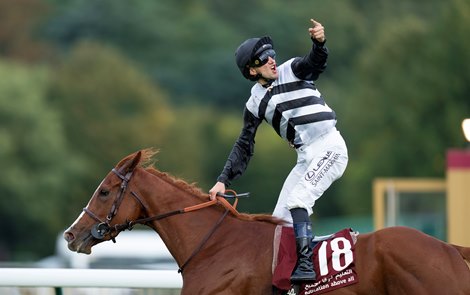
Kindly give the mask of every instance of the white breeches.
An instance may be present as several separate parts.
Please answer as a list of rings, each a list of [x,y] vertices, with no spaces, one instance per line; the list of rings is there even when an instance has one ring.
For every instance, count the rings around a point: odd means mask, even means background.
[[[310,216],[313,212],[313,207],[316,201],[329,187],[334,181],[341,177],[345,170],[348,162],[348,153],[346,145],[340,133],[336,128],[308,145],[304,145],[296,150],[298,155],[296,166],[292,170],[285,181],[275,208],[273,214],[275,216],[283,219],[288,222],[287,226],[292,226],[292,218],[289,210],[295,208],[305,208]]]

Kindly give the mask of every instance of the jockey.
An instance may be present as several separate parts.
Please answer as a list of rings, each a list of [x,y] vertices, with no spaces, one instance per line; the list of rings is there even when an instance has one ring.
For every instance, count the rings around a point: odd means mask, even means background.
[[[348,160],[346,144],[336,127],[336,114],[325,102],[314,82],[325,69],[328,53],[323,26],[311,18],[312,27],[308,29],[313,46],[307,56],[292,58],[278,66],[272,40],[269,36],[247,39],[235,50],[236,62],[244,78],[257,82],[251,89],[251,95],[245,105],[242,131],[235,143],[217,182],[209,192],[211,199],[215,199],[217,192],[225,192],[226,187],[246,170],[249,161],[254,152],[255,135],[258,127],[263,120],[269,123],[274,129],[297,153],[297,162],[285,181],[272,215],[285,220],[289,226],[294,227],[298,260],[296,267],[292,274],[291,281],[295,282],[312,281],[316,280],[316,274],[313,268],[312,257],[312,226],[310,218],[315,202],[334,181],[341,177],[346,168]]]

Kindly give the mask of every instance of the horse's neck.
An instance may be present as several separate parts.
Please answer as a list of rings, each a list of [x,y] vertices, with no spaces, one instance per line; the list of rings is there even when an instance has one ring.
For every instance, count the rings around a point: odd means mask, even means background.
[[[219,220],[224,212],[213,207],[210,207],[186,213],[179,214],[156,221],[152,222],[148,225],[157,232],[165,243],[168,249],[180,265],[197,248],[209,231],[213,229],[218,220]],[[146,205],[148,217],[155,216],[182,209],[200,203],[200,199],[189,192],[159,177],[153,176],[146,181],[146,185],[151,187],[147,189],[148,195],[144,197]]]
[[[180,265],[199,248],[203,246],[202,243],[212,243],[216,241],[218,235],[211,235],[209,241],[209,235],[215,231],[217,222],[216,217],[211,214],[207,214],[202,211],[214,211],[208,208],[198,211],[190,212],[167,219],[160,222],[155,222],[152,226],[162,238],[168,249]],[[223,221],[227,222],[228,218]],[[222,215],[221,211],[219,216]]]

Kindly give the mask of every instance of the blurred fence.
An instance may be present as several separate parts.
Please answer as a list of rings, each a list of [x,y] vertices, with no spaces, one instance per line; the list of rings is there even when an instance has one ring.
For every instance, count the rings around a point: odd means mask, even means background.
[[[66,287],[77,288],[111,288],[168,289],[180,289],[182,286],[182,276],[175,271],[159,270],[127,270],[97,269],[51,269],[29,268],[0,268],[0,287],[49,287],[55,289],[56,294],[62,294],[62,288]]]

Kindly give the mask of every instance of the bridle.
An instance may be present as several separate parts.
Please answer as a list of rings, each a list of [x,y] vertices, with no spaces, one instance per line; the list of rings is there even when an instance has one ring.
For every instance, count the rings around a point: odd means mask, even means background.
[[[98,240],[103,240],[108,233],[115,244],[116,242],[115,238],[122,230],[132,230],[135,224],[145,224],[149,222],[163,219],[174,215],[186,213],[198,210],[218,204],[221,204],[225,209],[224,213],[205,237],[193,253],[179,269],[178,272],[182,272],[184,268],[195,255],[201,250],[203,246],[212,235],[225,217],[230,212],[236,216],[240,214],[236,209],[239,197],[245,197],[249,196],[249,193],[239,194],[238,196],[234,191],[228,190],[234,195],[218,194],[216,199],[192,206],[149,217],[138,219],[132,221],[126,220],[125,223],[112,225],[110,224],[112,220],[116,215],[125,195],[129,183],[132,177],[134,170],[129,171],[125,175],[119,170],[114,169],[110,170],[121,179],[120,191],[104,221],[86,207],[82,210],[97,222],[91,229],[91,235]],[[137,193],[131,190],[131,194],[146,212],[149,212]],[[228,198],[234,198],[235,200],[233,205],[225,199]],[[113,231],[117,234],[112,235]]]
[[[106,234],[110,234],[113,230],[118,233],[125,229],[132,229],[132,226],[128,220],[125,227],[122,225],[117,224],[113,227],[109,224],[116,215],[125,195],[125,192],[130,181],[134,171],[132,170],[124,175],[119,171],[114,168],[111,171],[121,179],[120,191],[117,197],[114,201],[109,213],[108,213],[104,222],[99,217],[86,207],[82,209],[86,213],[96,221],[99,222],[91,228],[91,233],[93,237],[100,240],[104,239]],[[131,194],[138,202],[144,209],[146,209],[143,203],[135,192],[131,191]],[[116,242],[114,237],[111,238],[114,243]]]

